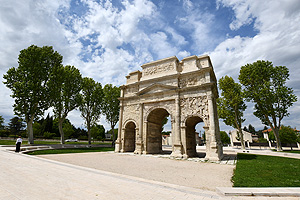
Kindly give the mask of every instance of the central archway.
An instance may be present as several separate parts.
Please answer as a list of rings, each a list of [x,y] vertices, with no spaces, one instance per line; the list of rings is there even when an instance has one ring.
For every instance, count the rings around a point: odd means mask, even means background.
[[[169,116],[169,115],[168,111],[162,108],[156,108],[150,112],[147,118],[147,127],[146,142],[147,140],[146,148],[146,152],[149,153],[154,154],[163,152],[162,151],[162,139],[163,121],[164,119]]]

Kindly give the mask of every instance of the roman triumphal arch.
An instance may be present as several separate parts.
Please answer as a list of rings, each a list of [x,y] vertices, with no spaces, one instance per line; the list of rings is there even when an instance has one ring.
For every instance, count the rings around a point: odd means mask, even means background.
[[[126,85],[121,86],[120,109],[118,136],[115,148],[115,152],[133,152],[139,154],[150,154],[162,152],[162,137],[161,133],[163,124],[162,122],[165,117],[170,116],[172,128],[172,157],[192,157],[196,155],[195,130],[196,123],[203,122],[206,136],[206,159],[213,160],[220,160],[223,155],[223,151],[220,139],[219,126],[217,112],[216,99],[218,95],[216,78],[213,69],[209,56],[192,56],[185,58],[179,61],[175,56],[141,65],[142,71],[135,71],[126,76],[127,81]]]

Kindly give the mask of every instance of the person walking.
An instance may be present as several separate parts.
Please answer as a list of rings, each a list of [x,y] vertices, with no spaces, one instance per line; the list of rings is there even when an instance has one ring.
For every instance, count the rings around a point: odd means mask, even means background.
[[[20,152],[20,148],[22,143],[22,139],[21,136],[19,136],[16,142],[16,151],[14,152]]]

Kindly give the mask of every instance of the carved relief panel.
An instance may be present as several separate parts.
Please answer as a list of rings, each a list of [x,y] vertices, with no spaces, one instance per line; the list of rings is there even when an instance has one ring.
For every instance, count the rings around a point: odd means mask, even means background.
[[[186,78],[180,78],[179,83],[180,88],[188,87],[191,86],[200,85],[204,83],[205,83],[205,75],[203,74],[195,76],[184,77]]]
[[[166,63],[168,64],[163,64],[150,67],[146,68],[143,70],[143,74],[144,76],[148,76],[164,72],[168,71],[175,70],[175,67],[173,63]]]
[[[208,101],[207,96],[201,96],[197,97],[190,97],[182,99],[180,99],[181,116],[181,120],[183,120],[187,118],[185,117],[192,116],[198,116],[207,124],[209,116],[208,105]]]

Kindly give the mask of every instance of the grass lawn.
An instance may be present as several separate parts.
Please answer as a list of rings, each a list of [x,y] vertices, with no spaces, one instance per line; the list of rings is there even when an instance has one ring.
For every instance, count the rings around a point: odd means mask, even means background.
[[[270,156],[247,154],[237,154],[237,162],[233,177],[232,176],[233,186],[236,187],[300,187],[300,159],[285,158],[281,157]]]
[[[112,151],[115,149],[112,147],[93,147],[91,148],[70,148],[60,149],[42,150],[34,151],[27,154],[30,155],[35,155],[52,154],[60,154],[73,153],[77,153],[94,152],[99,152]]]

